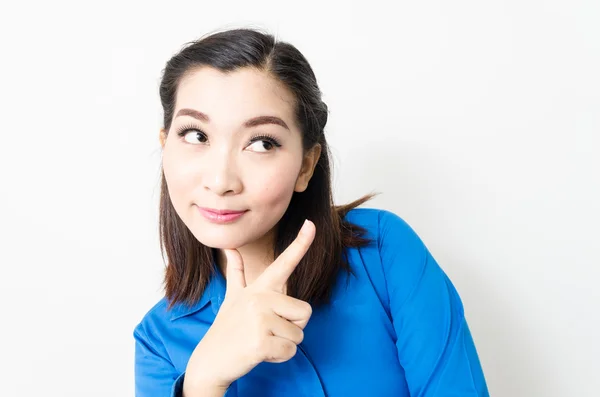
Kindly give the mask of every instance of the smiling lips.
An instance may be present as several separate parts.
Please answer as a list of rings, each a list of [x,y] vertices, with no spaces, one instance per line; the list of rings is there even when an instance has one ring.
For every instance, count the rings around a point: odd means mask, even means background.
[[[223,224],[232,222],[240,218],[247,210],[242,211],[228,210],[223,210],[208,208],[198,207],[199,211],[205,218],[211,222],[219,224]]]

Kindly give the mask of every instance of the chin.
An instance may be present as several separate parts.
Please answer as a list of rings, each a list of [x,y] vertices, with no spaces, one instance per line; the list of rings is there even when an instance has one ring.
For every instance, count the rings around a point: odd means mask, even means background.
[[[230,224],[222,225],[215,224],[202,220],[199,222],[192,222],[188,227],[196,239],[202,244],[208,247],[218,249],[236,249],[259,241],[273,229],[264,227],[270,225],[270,219],[261,219],[258,226],[250,219],[240,222],[241,220]]]
[[[218,233],[211,234],[203,232],[205,233],[194,233],[194,235],[199,242],[204,245],[211,248],[220,249],[236,249],[242,247],[250,242],[247,236],[237,235],[233,235],[230,233],[216,234]]]

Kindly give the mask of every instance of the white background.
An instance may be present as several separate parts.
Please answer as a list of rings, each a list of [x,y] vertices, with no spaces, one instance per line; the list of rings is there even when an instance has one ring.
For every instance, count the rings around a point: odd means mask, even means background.
[[[600,175],[600,1],[511,0],[490,2],[458,1],[349,2],[303,1],[71,2],[22,2],[0,6],[1,55],[0,212],[1,275],[0,300],[0,396],[133,396],[133,327],[160,297],[163,267],[157,233],[160,151],[158,136],[162,116],[157,89],[163,65],[183,44],[215,29],[245,26],[263,27],[297,46],[312,64],[331,112],[326,130],[335,155],[335,202],[342,203],[374,190],[383,193],[368,205],[392,210],[412,224],[461,293],[492,396],[514,397],[600,396],[599,334],[600,316]]]

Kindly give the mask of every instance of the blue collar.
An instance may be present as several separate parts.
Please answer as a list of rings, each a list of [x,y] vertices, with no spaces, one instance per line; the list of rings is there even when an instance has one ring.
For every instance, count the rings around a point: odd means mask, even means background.
[[[173,321],[179,318],[190,315],[199,311],[205,307],[210,301],[214,314],[216,315],[224,299],[226,288],[226,283],[225,279],[216,265],[213,261],[213,267],[214,271],[204,292],[196,304],[189,306],[184,303],[177,303],[171,310],[171,315],[170,320]]]

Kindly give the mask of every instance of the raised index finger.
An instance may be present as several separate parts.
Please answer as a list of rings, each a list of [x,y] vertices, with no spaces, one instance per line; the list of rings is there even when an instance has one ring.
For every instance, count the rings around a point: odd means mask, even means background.
[[[289,277],[308,250],[314,239],[316,230],[314,225],[311,221],[306,220],[297,237],[261,275],[255,282],[261,286],[267,288],[277,291],[282,291]]]

